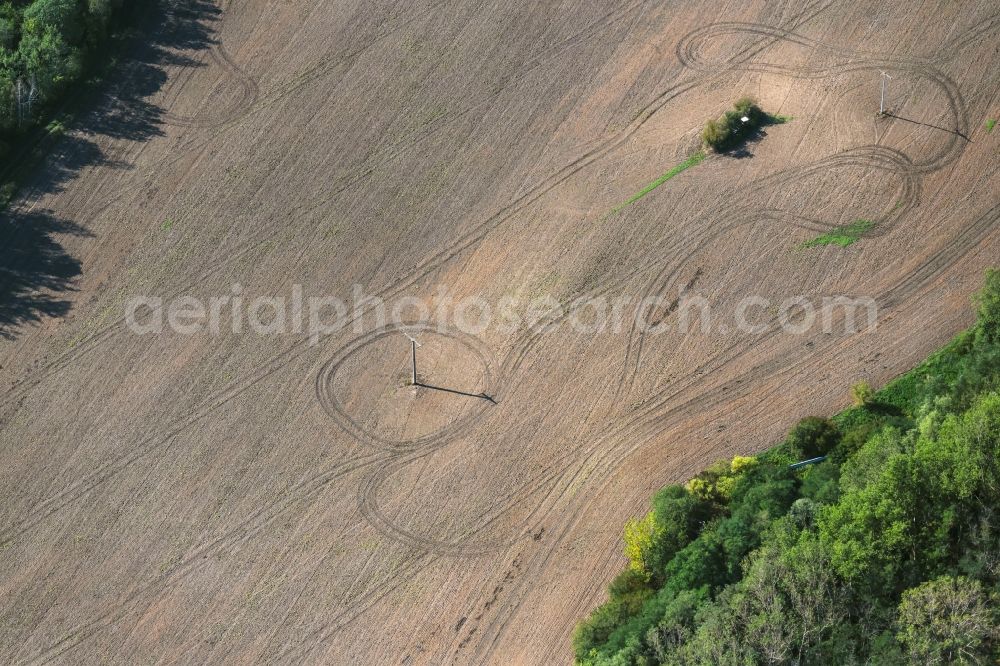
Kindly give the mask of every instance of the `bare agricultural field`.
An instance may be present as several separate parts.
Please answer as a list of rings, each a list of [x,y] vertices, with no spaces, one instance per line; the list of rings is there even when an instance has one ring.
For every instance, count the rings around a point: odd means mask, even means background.
[[[1,257],[20,268],[0,292],[0,652],[12,663],[557,663],[570,661],[569,633],[621,567],[620,528],[660,485],[687,478],[714,460],[767,448],[799,417],[840,409],[859,378],[879,384],[911,367],[972,321],[968,298],[1000,255],[999,135],[986,127],[1000,112],[1000,14],[992,1],[582,2],[205,2],[172,3],[96,111],[71,130],[0,225]],[[305,330],[131,331],[124,318],[130,298],[321,296],[349,300],[356,290],[390,304],[409,299],[400,321],[380,321],[374,305],[319,338]],[[698,129],[745,94],[783,118],[734,153],[707,156],[625,207],[619,206],[698,151]],[[786,299],[873,299],[878,325],[848,332],[843,310],[831,315],[832,326],[778,326]],[[521,324],[476,326],[415,321],[416,303],[440,303],[443,294],[454,302],[504,303]],[[804,244],[861,219],[861,239],[845,246]],[[594,302],[622,300],[622,326],[593,327]],[[685,297],[709,306],[712,325],[680,327]],[[543,296],[563,304],[541,326],[527,326],[530,305]],[[734,313],[753,295],[752,330],[734,325]],[[418,339],[419,387],[411,387],[409,334]],[[877,115],[881,71],[890,75],[887,115]]]

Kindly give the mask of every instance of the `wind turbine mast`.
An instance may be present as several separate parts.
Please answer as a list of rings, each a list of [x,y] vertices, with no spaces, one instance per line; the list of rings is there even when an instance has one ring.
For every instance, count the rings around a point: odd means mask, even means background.
[[[884,116],[885,112],[885,101],[887,86],[887,80],[893,79],[885,71],[881,71],[881,92],[880,107],[879,114]]]
[[[411,341],[411,386],[418,386],[417,375],[416,354],[416,350],[419,345],[415,338],[404,332],[404,335]]]
[[[416,341],[411,339],[411,384],[415,386],[417,383],[416,358]]]

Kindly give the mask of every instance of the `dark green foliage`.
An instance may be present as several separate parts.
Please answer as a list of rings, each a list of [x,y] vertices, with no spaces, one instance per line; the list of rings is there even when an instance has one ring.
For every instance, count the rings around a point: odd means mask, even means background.
[[[18,12],[10,3],[0,4],[0,48],[4,54],[14,50],[20,37],[20,28],[21,20]]]
[[[575,653],[579,655],[586,655],[608,641],[609,637],[625,622],[640,611],[644,602],[652,595],[652,590],[645,584],[645,580],[630,568],[618,575],[609,587],[609,601],[594,611],[588,619],[577,626],[572,639]]]
[[[108,35],[108,31],[114,12],[121,5],[120,0],[35,0],[31,2],[0,3],[0,126],[0,145],[7,144],[14,133],[25,130],[44,116],[44,111],[51,106],[68,87],[80,79],[86,69],[88,58],[97,56]]]
[[[1000,377],[1000,276],[991,270],[978,298],[978,324],[913,371],[831,420],[811,416],[796,425],[782,444],[761,456],[714,464],[683,487],[669,486],[656,495],[648,521],[654,526],[644,559],[652,571],[624,574],[610,587],[610,599],[578,628],[574,643],[578,662],[596,664],[822,664],[995,663],[1000,655],[1000,619],[996,613],[1000,579]],[[788,462],[827,454],[827,461],[792,472]]]
[[[33,35],[40,35],[46,32],[53,32],[68,43],[75,45],[80,44],[83,34],[82,16],[85,8],[75,0],[36,0],[26,7],[22,15],[22,28],[24,36]]]
[[[788,435],[785,442],[790,454],[798,460],[803,460],[825,455],[831,451],[840,441],[841,435],[837,427],[831,420],[820,417],[812,416],[801,420]]]
[[[655,523],[659,529],[659,534],[651,550],[649,560],[651,568],[652,582],[657,585],[662,585],[665,566],[673,559],[677,552],[689,544],[698,534],[704,524],[712,518],[715,511],[711,504],[693,496],[680,486],[667,486],[655,495],[652,504]]]
[[[992,269],[986,272],[985,286],[977,296],[977,319],[979,324],[975,330],[975,338],[979,344],[997,344],[1000,340],[1000,270]]]
[[[685,590],[672,597],[664,604],[659,616],[659,621],[646,632],[645,641],[649,657],[656,662],[662,663],[667,661],[692,638],[696,627],[696,615],[699,610],[710,598],[705,587],[694,590]]]
[[[802,474],[802,483],[800,491],[801,496],[819,504],[833,504],[838,500],[840,493],[840,467],[836,462],[829,460],[805,469]]]
[[[664,589],[676,594],[684,590],[695,589],[705,586],[711,589],[715,589],[729,582],[729,568],[726,561],[725,536],[716,523],[700,535],[697,539],[681,550],[677,554],[668,564],[665,570],[665,581]]]

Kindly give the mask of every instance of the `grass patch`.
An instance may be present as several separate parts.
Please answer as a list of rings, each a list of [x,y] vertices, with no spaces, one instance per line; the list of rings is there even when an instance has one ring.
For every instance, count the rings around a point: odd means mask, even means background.
[[[672,168],[664,174],[646,186],[637,193],[624,202],[614,207],[611,211],[612,214],[617,212],[639,200],[650,192],[677,175],[686,170],[698,164],[704,160],[706,156],[705,151],[699,151],[690,157]]]
[[[842,247],[846,247],[860,240],[861,236],[875,226],[876,222],[872,220],[863,219],[859,218],[850,224],[838,227],[829,232],[809,241],[804,242],[801,247],[806,248],[829,245],[837,245]]]
[[[996,125],[997,121],[996,119],[987,119],[985,126],[987,133],[991,133]]]

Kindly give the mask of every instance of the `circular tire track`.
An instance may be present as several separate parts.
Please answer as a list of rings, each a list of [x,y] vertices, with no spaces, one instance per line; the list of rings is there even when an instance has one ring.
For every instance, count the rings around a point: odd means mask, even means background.
[[[260,92],[257,82],[235,63],[222,45],[213,45],[209,51],[209,59],[224,71],[224,76],[220,83],[207,95],[206,100],[221,87],[235,87],[237,96],[222,109],[201,109],[190,117],[167,112],[163,113],[161,117],[164,124],[171,126],[204,129],[216,128],[237,121],[249,112],[259,97]]]
[[[467,413],[440,429],[411,439],[398,440],[381,437],[355,419],[338,399],[333,388],[336,375],[345,362],[366,347],[391,336],[401,336],[408,332],[426,332],[451,341],[470,352],[480,365],[484,384],[483,393],[493,396],[497,391],[498,368],[491,352],[481,341],[470,335],[456,331],[444,331],[428,325],[414,325],[392,324],[350,342],[332,359],[323,366],[317,376],[315,386],[317,398],[323,408],[348,435],[373,447],[396,453],[404,453],[426,448],[438,448],[454,438],[466,432],[484,418],[487,410],[492,404],[484,399]],[[416,390],[432,390],[416,387]]]
[[[990,220],[985,230],[985,231],[989,231],[996,222],[995,216],[994,214],[994,219]],[[984,230],[983,226],[981,224],[977,224],[976,227],[981,234]],[[938,261],[942,262],[941,266],[942,265],[948,265],[946,256]],[[975,234],[971,234],[977,238],[982,236],[975,236]],[[995,212],[994,210],[990,212]]]

